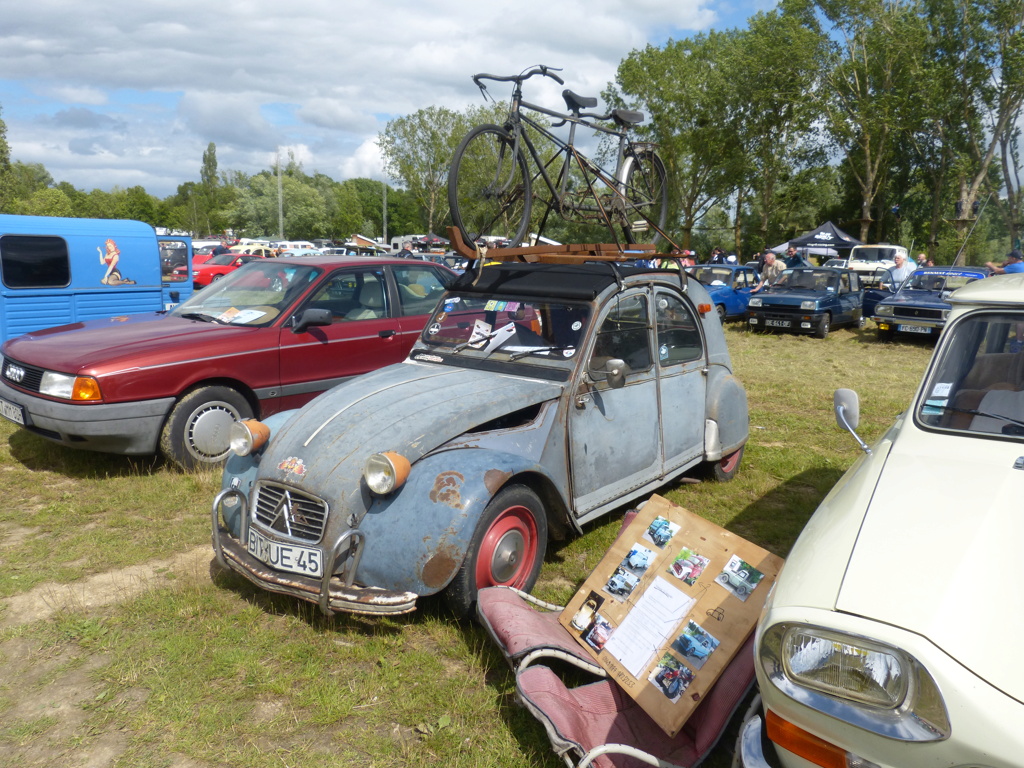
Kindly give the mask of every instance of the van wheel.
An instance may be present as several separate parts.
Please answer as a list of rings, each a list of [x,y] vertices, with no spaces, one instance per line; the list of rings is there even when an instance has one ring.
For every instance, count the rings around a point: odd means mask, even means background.
[[[509,485],[498,492],[487,505],[478,522],[461,568],[444,592],[446,602],[459,617],[468,617],[476,601],[477,590],[485,587],[501,585],[529,591],[537,579],[545,556],[547,541],[547,521],[543,503],[533,490],[523,485]]]
[[[222,386],[204,386],[190,392],[180,399],[171,412],[161,433],[160,450],[165,458],[186,469],[219,464],[228,457],[229,450],[229,429],[236,420],[252,418],[253,411],[247,399],[236,390]]]

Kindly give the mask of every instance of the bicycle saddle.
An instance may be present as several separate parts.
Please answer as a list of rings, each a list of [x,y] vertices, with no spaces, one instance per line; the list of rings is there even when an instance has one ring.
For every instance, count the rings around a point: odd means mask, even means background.
[[[572,113],[577,113],[583,109],[596,107],[597,103],[597,97],[586,97],[580,96],[568,89],[564,89],[562,95],[568,108]]]
[[[644,121],[645,117],[645,113],[621,109],[614,109],[611,114],[617,124],[623,126],[640,123]]]

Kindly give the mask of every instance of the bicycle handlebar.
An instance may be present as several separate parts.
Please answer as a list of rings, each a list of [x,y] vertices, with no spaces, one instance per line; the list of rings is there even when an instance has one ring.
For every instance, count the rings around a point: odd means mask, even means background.
[[[471,77],[473,81],[481,90],[487,87],[479,81],[485,79],[502,82],[514,82],[521,83],[535,75],[542,75],[553,79],[561,85],[564,85],[564,80],[553,72],[556,71],[561,71],[560,68],[553,68],[541,65],[521,74],[512,76],[498,76],[487,73],[479,73]]]

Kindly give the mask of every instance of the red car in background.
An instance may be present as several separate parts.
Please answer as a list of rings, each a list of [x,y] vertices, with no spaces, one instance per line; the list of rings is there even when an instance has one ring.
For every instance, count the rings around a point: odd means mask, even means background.
[[[193,265],[192,276],[194,289],[202,288],[232,272],[242,266],[254,260],[265,258],[257,255],[227,252],[215,255],[203,263],[197,266]]]
[[[343,380],[404,360],[455,273],[443,266],[400,259],[324,256],[290,260],[254,258],[170,311],[87,321],[26,334],[6,342],[0,352],[0,414],[33,433],[69,447],[120,454],[160,454],[185,467],[219,463],[228,455],[228,432],[235,419],[258,418],[301,406]]]

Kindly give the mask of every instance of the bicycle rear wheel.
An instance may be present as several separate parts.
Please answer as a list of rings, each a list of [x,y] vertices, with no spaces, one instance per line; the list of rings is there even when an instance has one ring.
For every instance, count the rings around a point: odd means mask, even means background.
[[[471,130],[456,149],[448,175],[448,200],[454,225],[458,228],[467,244],[473,244],[480,236],[505,241],[510,246],[518,246],[522,241],[528,227],[531,207],[531,182],[522,149],[516,149],[511,134],[503,128],[495,125],[480,125]]]
[[[623,164],[620,179],[620,191],[625,198],[625,217],[624,236],[629,243],[646,242],[656,243],[663,237],[652,225],[656,225],[657,229],[664,230],[667,218],[668,200],[667,173],[663,162],[652,149],[639,149],[629,154]]]

